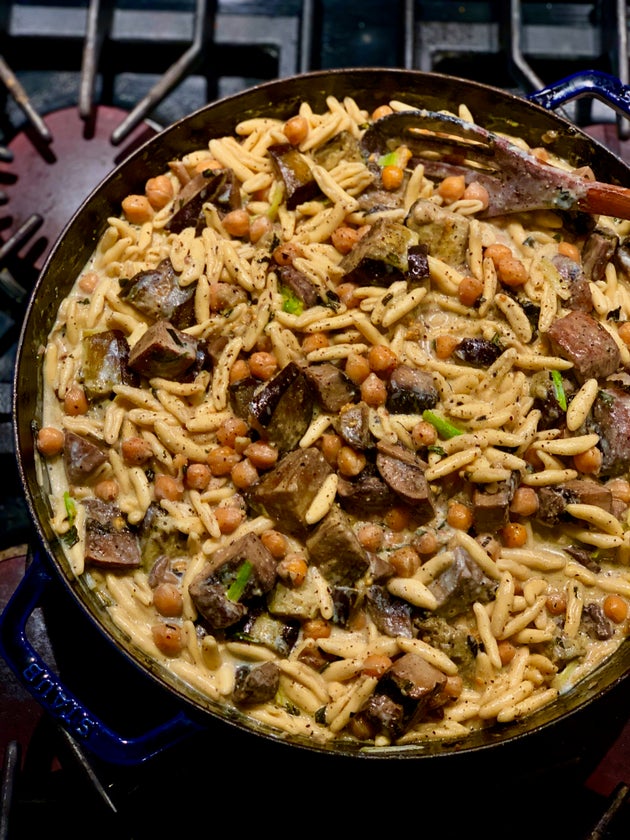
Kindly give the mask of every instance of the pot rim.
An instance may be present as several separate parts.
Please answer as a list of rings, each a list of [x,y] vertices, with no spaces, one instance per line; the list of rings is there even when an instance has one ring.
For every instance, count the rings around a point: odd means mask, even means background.
[[[489,103],[500,103],[504,122],[510,119],[517,130],[521,117],[534,132],[540,124],[558,132],[560,141],[576,147],[578,156],[588,150],[608,171],[609,180],[630,180],[630,167],[563,117],[519,96],[488,85],[445,74],[404,69],[375,67],[318,70],[266,82],[214,101],[172,124],[144,143],[117,166],[92,190],[69,220],[49,253],[31,294],[19,338],[14,374],[12,402],[13,428],[17,465],[29,513],[46,558],[62,583],[104,637],[132,663],[185,704],[197,716],[210,717],[274,741],[321,753],[389,759],[445,758],[481,753],[502,744],[521,742],[575,716],[589,704],[616,689],[630,673],[630,639],[626,640],[614,655],[570,692],[522,721],[479,730],[458,741],[432,741],[406,746],[350,749],[345,741],[320,745],[303,738],[294,738],[266,728],[225,706],[214,703],[128,644],[123,634],[107,616],[104,608],[95,604],[81,580],[73,577],[48,523],[41,488],[44,477],[37,464],[31,424],[38,415],[39,379],[30,373],[36,362],[43,337],[49,332],[59,303],[86,262],[70,252],[69,241],[79,228],[87,228],[89,235],[80,252],[90,254],[107,224],[102,208],[115,206],[133,187],[128,184],[145,182],[148,173],[158,174],[164,170],[163,162],[175,154],[175,148],[185,135],[191,149],[198,146],[194,138],[205,128],[205,138],[224,130],[209,129],[213,115],[220,115],[218,122],[232,119],[232,125],[262,108],[280,106],[287,116],[293,104],[303,98],[310,86],[320,98],[350,83],[358,90],[372,93],[379,82],[386,93],[409,86],[431,86],[431,93],[412,92],[414,98],[435,96],[435,89],[462,89],[461,102],[474,93]],[[488,113],[477,120],[490,129],[496,125],[497,113]],[[67,276],[65,287],[59,278]]]

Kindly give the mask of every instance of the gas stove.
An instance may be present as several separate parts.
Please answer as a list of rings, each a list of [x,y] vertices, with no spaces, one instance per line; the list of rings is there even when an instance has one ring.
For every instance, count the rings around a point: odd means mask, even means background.
[[[6,605],[29,565],[32,533],[17,474],[11,424],[11,386],[16,344],[28,296],[55,240],[85,197],[118,162],[147,137],[212,101],[268,80],[311,70],[344,67],[402,67],[444,73],[489,84],[525,96],[575,72],[595,68],[628,83],[627,10],[618,0],[591,2],[440,2],[363,0],[356,4],[331,0],[25,0],[4,0],[0,7],[0,470],[4,480],[0,487],[0,609]],[[223,815],[241,829],[299,830],[316,815],[327,831],[341,824],[369,828],[377,812],[404,827],[439,826],[446,836],[478,831],[489,837],[517,837],[615,838],[629,836],[630,729],[626,711],[615,709],[603,724],[599,749],[584,751],[577,742],[559,764],[546,754],[525,782],[512,767],[496,767],[490,779],[440,780],[449,804],[437,817],[425,777],[390,779],[370,768],[354,775],[358,789],[347,781],[347,765],[331,765],[263,746],[238,733],[211,728],[136,767],[112,766],[86,754],[71,736],[50,720],[0,660],[0,752],[4,754],[0,840],[15,840],[54,827],[68,836],[122,837],[166,836],[166,826],[210,826]],[[564,106],[564,114],[626,160],[630,160],[629,122],[599,100],[585,98]],[[169,699],[122,670],[118,700],[122,710],[143,722],[172,713]],[[28,628],[43,656],[65,671],[51,638],[55,618],[43,603],[31,615]],[[545,823],[522,811],[543,794],[554,816]],[[102,684],[106,652],[91,678],[95,704],[106,689]],[[81,668],[91,658],[83,648],[76,653]]]

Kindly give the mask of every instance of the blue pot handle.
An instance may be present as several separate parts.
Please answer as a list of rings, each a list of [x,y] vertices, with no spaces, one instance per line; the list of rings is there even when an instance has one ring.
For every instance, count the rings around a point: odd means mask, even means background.
[[[36,552],[20,583],[0,616],[0,652],[20,682],[49,715],[83,746],[103,761],[119,765],[137,765],[203,728],[192,721],[182,712],[170,720],[137,737],[126,738],[116,733],[87,709],[77,697],[63,685],[57,674],[49,667],[31,645],[26,633],[26,624],[33,611],[39,606],[46,591],[52,582],[52,577],[45,569],[41,559]]]
[[[549,110],[553,110],[572,100],[587,96],[596,98],[611,106],[617,113],[625,117],[630,116],[630,86],[623,85],[619,79],[612,75],[596,70],[586,70],[569,76],[547,87],[528,96],[528,100],[540,105]]]

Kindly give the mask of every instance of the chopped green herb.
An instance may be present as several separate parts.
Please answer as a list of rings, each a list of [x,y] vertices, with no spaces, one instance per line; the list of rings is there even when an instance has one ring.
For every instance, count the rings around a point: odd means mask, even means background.
[[[270,198],[270,204],[266,214],[268,218],[272,221],[276,218],[278,211],[283,199],[284,191],[281,184],[276,184],[271,193]]]
[[[282,285],[280,289],[282,297],[282,310],[287,313],[298,315],[302,314],[304,307],[303,301],[299,299],[291,289],[286,286]]]
[[[76,506],[74,500],[68,491],[66,491],[63,496],[65,508],[69,524],[72,528],[76,515]]]
[[[245,561],[238,570],[236,577],[227,590],[227,597],[230,601],[237,602],[242,595],[246,585],[251,577],[253,566],[249,561]]]
[[[431,445],[427,447],[428,451],[438,455],[442,457],[446,456],[446,452],[441,446],[437,445]]]
[[[555,398],[563,412],[567,410],[567,401],[561,374],[558,370],[552,370],[551,374]]]
[[[79,540],[78,532],[74,524],[69,530],[60,536],[61,542],[68,548],[70,548],[76,544]]]
[[[391,165],[395,166],[399,165],[399,159],[397,151],[392,151],[379,157],[377,162],[380,167],[383,167]]]
[[[456,427],[448,421],[441,417],[431,410],[425,410],[422,415],[424,420],[434,426],[438,433],[442,438],[449,439],[455,436],[462,434],[462,430]]]

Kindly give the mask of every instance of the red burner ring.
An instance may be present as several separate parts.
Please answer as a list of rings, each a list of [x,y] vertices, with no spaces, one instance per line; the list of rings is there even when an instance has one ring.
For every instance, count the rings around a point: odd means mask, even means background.
[[[48,145],[27,129],[16,135],[8,145],[14,159],[9,163],[0,162],[0,190],[6,194],[8,200],[0,209],[0,235],[8,229],[9,235],[17,230],[35,213],[44,220],[33,240],[28,243],[30,257],[36,269],[40,270],[50,249],[74,213],[83,201],[110,171],[127,157],[132,151],[160,130],[157,126],[144,122],[131,133],[123,144],[116,146],[111,141],[111,135],[126,116],[125,110],[99,105],[92,120],[84,121],[75,107],[50,112],[44,119],[53,139]]]

